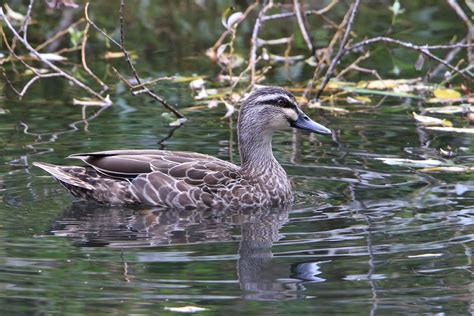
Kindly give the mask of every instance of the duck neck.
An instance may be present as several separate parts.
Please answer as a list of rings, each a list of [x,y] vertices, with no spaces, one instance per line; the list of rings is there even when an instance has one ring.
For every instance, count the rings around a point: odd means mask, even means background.
[[[239,124],[239,129],[238,133],[239,137],[239,149],[242,169],[246,170],[261,171],[269,166],[279,165],[276,159],[274,158],[272,150],[272,136],[273,132],[258,125],[248,126],[244,127],[243,124]]]

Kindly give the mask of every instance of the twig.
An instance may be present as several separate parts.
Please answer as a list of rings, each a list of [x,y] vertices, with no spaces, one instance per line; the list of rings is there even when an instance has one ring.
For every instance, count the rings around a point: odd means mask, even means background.
[[[26,42],[27,39],[27,30],[29,22],[31,18],[31,14],[33,5],[34,4],[34,0],[30,0],[24,20],[20,28],[19,33],[22,33],[23,31],[23,37]],[[16,37],[14,37],[11,45],[13,51],[15,50],[16,46],[16,41],[17,41]]]
[[[456,47],[449,52],[444,59],[445,62],[450,63],[461,50],[463,48],[459,47]],[[438,66],[432,71],[429,74],[430,77],[434,77],[438,75],[445,67],[443,64],[438,64]],[[466,41],[466,39],[464,39],[459,43],[464,44]]]
[[[312,55],[315,55],[315,47],[313,43],[313,40],[310,33],[309,33],[305,17],[305,14],[303,14],[302,8],[299,0],[293,0],[294,9],[299,27],[300,30],[304,40],[305,40],[306,44],[311,52]]]
[[[268,0],[267,2],[260,11],[254,25],[251,41],[250,58],[249,57],[250,71],[250,78],[251,82],[250,86],[253,87],[256,82],[256,64],[257,56],[258,38],[258,34],[262,25],[263,21],[262,20],[266,13],[273,5],[273,0]]]
[[[45,64],[50,68],[70,81],[90,94],[105,102],[107,100],[103,96],[98,93],[82,82],[61,69],[48,60],[42,57],[40,53],[31,46],[24,38],[20,36],[7,17],[4,12],[0,6],[0,15],[3,19],[5,23],[10,30],[18,39],[28,51]],[[44,76],[43,74],[39,76]]]
[[[9,79],[5,72],[5,70],[2,66],[1,71],[2,69],[2,75],[4,78],[9,87],[18,95],[20,95],[20,93],[15,87],[11,81]]]
[[[125,42],[124,21],[124,17],[123,12],[124,14],[125,1],[121,0],[120,9],[120,47],[125,57],[127,63],[132,72],[135,79],[140,86],[142,82],[130,58],[129,52],[126,50],[124,42]],[[172,106],[163,98],[145,86],[140,93],[144,93],[148,95],[160,103],[168,110],[174,114],[177,118],[182,120],[181,123],[185,123],[185,116]],[[135,93],[140,94],[136,92],[136,90]]]
[[[247,8],[242,15],[234,25],[236,29],[248,16],[258,5],[258,2],[256,2],[247,7]],[[215,53],[219,47],[220,47],[225,38],[230,34],[231,34],[231,30],[227,29],[221,35],[214,45],[212,46],[211,51]]]
[[[353,67],[357,66],[360,62],[370,57],[370,53],[368,51],[367,53],[358,57],[357,58],[357,59],[344,69],[341,72],[340,71],[336,77],[336,79],[337,79],[341,78],[344,74],[353,69],[354,69]]]
[[[335,26],[336,30],[328,46],[323,50],[325,50],[324,54],[320,59],[317,64],[312,77],[308,82],[308,83],[303,94],[303,98],[307,100],[308,96],[312,91],[316,81],[319,77],[324,65],[325,64],[329,65],[331,62],[330,58],[332,54],[334,47],[337,43],[342,35],[342,33],[345,29],[348,23],[352,12],[351,7],[344,16],[340,24]]]
[[[329,11],[333,6],[339,2],[339,0],[332,0],[327,6],[319,10],[310,10],[304,11],[305,16],[306,15],[321,15]],[[286,13],[282,13],[264,16],[262,20],[263,22],[271,20],[288,18],[296,16],[296,12],[284,12]]]
[[[100,33],[110,41],[118,47],[121,48],[121,45],[116,40],[111,37],[104,31],[95,24],[89,17],[88,12],[89,2],[86,2],[85,9],[84,8],[86,21]]]
[[[174,80],[177,78],[174,76],[170,76],[168,77],[161,77],[157,78],[147,81],[140,83],[142,84],[133,85],[132,87],[133,89],[137,89],[147,85],[151,85],[155,83],[161,81]]]
[[[384,42],[388,43],[397,44],[404,47],[413,49],[417,48],[429,50],[443,50],[457,48],[459,47],[462,48],[474,47],[474,44],[465,44],[461,42],[453,44],[433,45],[418,45],[387,37],[379,36],[381,37],[376,37],[361,41],[350,46],[345,49],[345,51],[352,51],[357,50],[365,46],[373,44],[379,42]]]
[[[66,34],[68,34],[70,28],[72,28],[84,22],[84,17],[82,17],[75,22],[71,24],[65,29],[56,33],[56,34],[49,38],[45,41],[39,45],[35,48],[38,52],[39,51],[48,46],[52,43]]]
[[[472,82],[474,79],[470,77],[456,67],[448,63],[442,59],[431,53],[430,50],[434,50],[451,49],[461,47],[461,48],[474,47],[474,44],[461,44],[461,43],[445,45],[431,45],[433,46],[425,45],[422,46],[407,42],[391,38],[385,37],[377,37],[359,42],[350,46],[343,50],[343,55],[351,51],[357,50],[365,46],[380,42],[395,44],[406,48],[411,49],[418,51],[428,57],[444,65],[448,68],[457,73],[467,80]]]
[[[85,28],[84,29],[82,42],[81,49],[81,59],[84,70],[101,86],[103,92],[108,90],[108,86],[90,70],[90,69],[87,64],[86,57],[86,48],[88,37],[88,32],[90,28],[90,24],[86,24]]]
[[[63,76],[62,74],[58,73],[50,73],[46,74],[36,75],[32,78],[28,82],[18,94],[19,94],[19,99],[22,99],[24,95],[25,95],[27,91],[33,83],[42,78],[46,78]]]
[[[468,33],[467,36],[467,44],[472,44],[472,42],[474,38],[474,27],[472,23],[463,10],[459,5],[456,0],[447,0],[447,2],[456,13],[466,25]],[[473,59],[472,48],[471,46],[467,48],[469,62],[472,62]]]
[[[345,32],[341,41],[339,49],[335,57],[332,61],[327,70],[318,92],[315,99],[319,99],[333,72],[335,67],[339,61],[345,53],[345,47],[349,38],[351,31],[354,19],[360,4],[360,0],[355,0],[347,25]]]

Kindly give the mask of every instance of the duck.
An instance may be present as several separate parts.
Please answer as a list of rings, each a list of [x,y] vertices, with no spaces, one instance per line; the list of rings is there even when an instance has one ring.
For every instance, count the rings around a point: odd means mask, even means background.
[[[76,198],[112,205],[146,205],[160,208],[186,210],[199,209],[267,208],[280,206],[293,202],[292,188],[286,172],[273,155],[272,146],[272,137],[275,132],[293,128],[327,136],[332,133],[330,129],[314,121],[303,112],[294,95],[284,88],[268,86],[255,89],[241,102],[238,119],[237,130],[240,160],[240,165],[235,164],[209,155],[193,152],[147,149],[125,149],[73,154],[66,158],[82,161],[82,166],[55,165],[43,162],[34,162],[33,165],[47,172]]]

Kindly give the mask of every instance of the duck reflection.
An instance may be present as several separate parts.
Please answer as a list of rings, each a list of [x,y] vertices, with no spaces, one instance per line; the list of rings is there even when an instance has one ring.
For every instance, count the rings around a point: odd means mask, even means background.
[[[325,281],[315,276],[319,273],[317,263],[303,263],[290,266],[278,263],[273,258],[271,246],[282,237],[278,230],[288,221],[288,208],[268,210],[245,210],[228,212],[200,211],[183,211],[150,209],[130,209],[118,207],[108,207],[82,202],[72,204],[52,226],[50,233],[55,235],[71,237],[78,246],[96,247],[132,248],[212,242],[223,242],[235,240],[235,229],[240,227],[241,235],[237,265],[237,277],[245,299],[258,300],[292,299],[297,297],[297,290],[303,288],[303,282]]]

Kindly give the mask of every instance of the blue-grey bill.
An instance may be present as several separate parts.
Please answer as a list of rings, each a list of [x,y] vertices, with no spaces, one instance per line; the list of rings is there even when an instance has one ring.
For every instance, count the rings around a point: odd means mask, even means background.
[[[290,123],[292,127],[323,135],[328,135],[332,133],[330,129],[314,121],[301,111],[300,112],[296,121]]]

